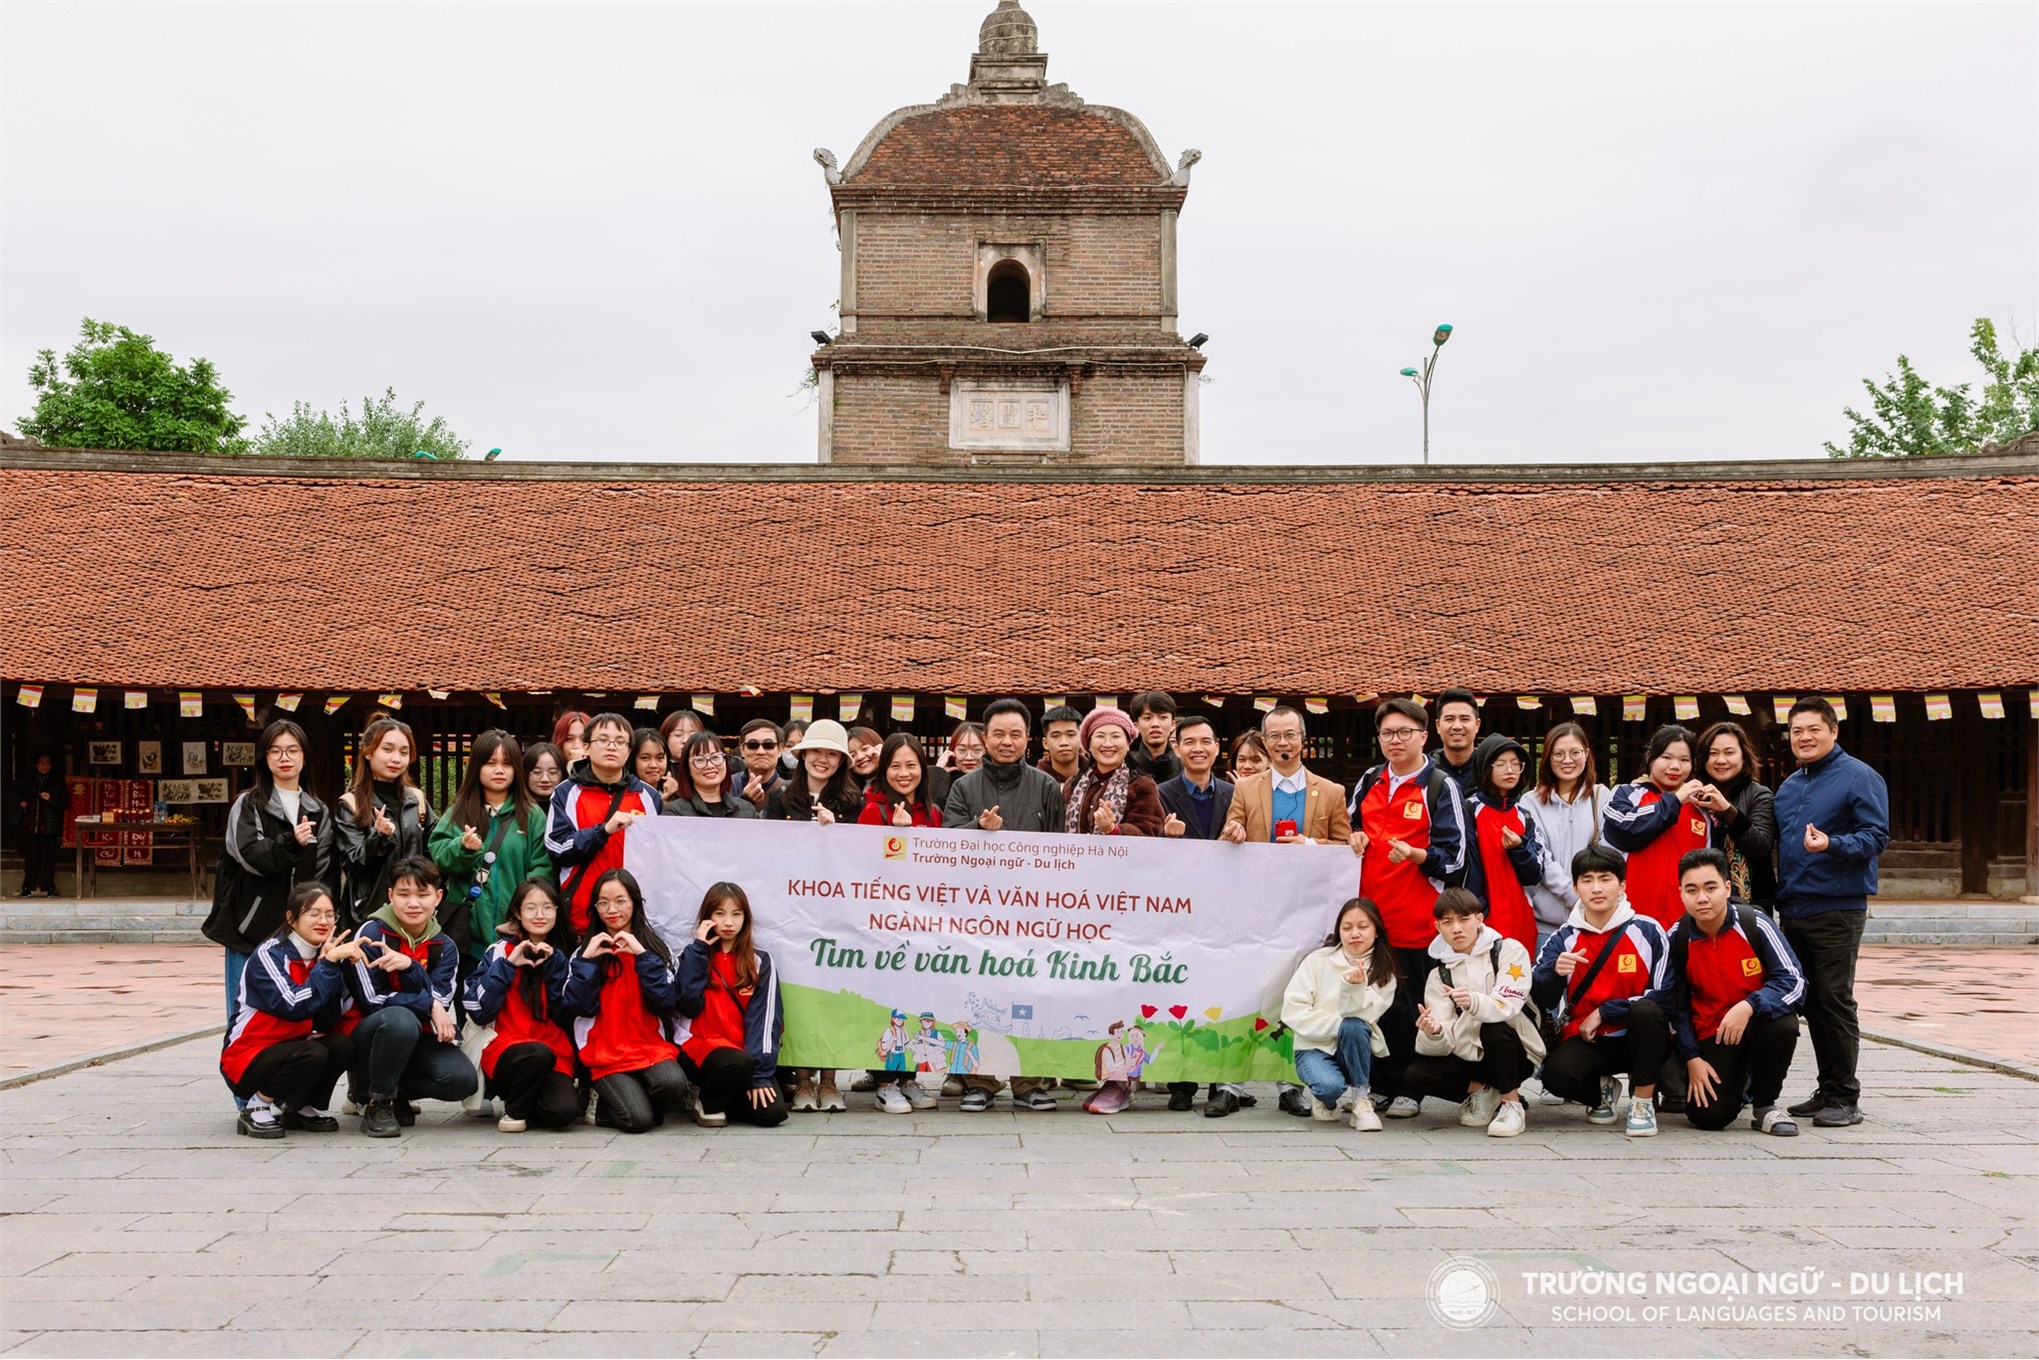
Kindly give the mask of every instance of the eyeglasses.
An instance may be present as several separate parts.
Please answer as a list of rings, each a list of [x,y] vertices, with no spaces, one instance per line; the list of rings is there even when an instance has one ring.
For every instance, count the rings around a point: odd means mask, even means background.
[[[776,749],[779,743],[771,740],[748,740],[742,743],[743,749],[750,751],[763,751]]]
[[[620,735],[600,736],[589,739],[586,744],[592,746],[615,747],[623,747],[629,745],[629,737]]]
[[[1426,729],[1410,727],[1392,729],[1384,728],[1378,730],[1377,735],[1380,740],[1390,742],[1398,742],[1420,737]]]
[[[303,753],[302,747],[292,746],[279,746],[272,746],[269,750],[269,755],[293,758],[301,757]]]
[[[689,757],[690,764],[706,767],[712,767],[722,764],[725,758],[720,752],[700,752]]]

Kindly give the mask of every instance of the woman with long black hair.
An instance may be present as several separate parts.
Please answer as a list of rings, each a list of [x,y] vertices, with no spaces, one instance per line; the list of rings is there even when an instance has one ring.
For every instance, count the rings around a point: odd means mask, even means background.
[[[349,791],[341,796],[337,822],[338,860],[344,883],[340,901],[343,928],[356,925],[373,915],[388,900],[390,866],[412,857],[429,857],[428,837],[433,818],[422,789],[418,788],[411,775],[417,746],[410,726],[386,714],[371,721],[358,742]]]
[[[563,993],[575,946],[563,899],[550,879],[536,876],[519,883],[481,965],[468,980],[463,997],[464,1008],[475,1023],[493,1027],[493,1037],[480,1054],[479,1066],[491,1096],[503,1100],[505,1112],[497,1127],[505,1133],[523,1132],[530,1123],[549,1130],[567,1127],[581,1116],[580,1100],[574,1083],[575,1055]]]
[[[594,882],[588,935],[571,963],[563,994],[564,1011],[574,1017],[577,1048],[594,1090],[596,1123],[634,1134],[647,1132],[683,1108],[689,1090],[673,1036],[678,997],[671,949],[647,920],[641,886],[627,869],[609,869]]]
[[[492,728],[475,736],[466,770],[448,813],[434,826],[429,837],[430,856],[446,875],[446,893],[439,910],[440,925],[461,949],[460,976],[464,983],[497,941],[497,927],[505,920],[517,886],[534,877],[552,878],[553,864],[544,844],[545,812],[530,803],[522,776],[519,742],[506,731]]]

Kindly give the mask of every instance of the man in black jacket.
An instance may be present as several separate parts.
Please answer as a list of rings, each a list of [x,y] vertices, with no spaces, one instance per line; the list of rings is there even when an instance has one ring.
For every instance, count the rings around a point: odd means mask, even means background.
[[[1176,724],[1177,707],[1171,695],[1161,690],[1150,690],[1135,697],[1129,709],[1139,734],[1128,756],[1127,763],[1136,774],[1147,774],[1158,785],[1174,778],[1182,771],[1181,763],[1170,747]]]
[[[1167,815],[1163,833],[1172,838],[1217,841],[1232,803],[1233,785],[1213,775],[1221,747],[1211,721],[1201,714],[1190,714],[1175,722],[1174,738],[1175,756],[1183,772],[1157,786],[1160,799]],[[1225,1115],[1255,1101],[1239,1085],[1212,1083],[1206,1107]],[[1186,1111],[1192,1108],[1196,1082],[1172,1082],[1168,1084],[1170,1110]]]
[[[55,871],[68,797],[68,786],[63,777],[54,773],[52,756],[45,752],[35,756],[33,772],[23,777],[10,800],[22,838],[23,874],[22,897],[57,895]]]

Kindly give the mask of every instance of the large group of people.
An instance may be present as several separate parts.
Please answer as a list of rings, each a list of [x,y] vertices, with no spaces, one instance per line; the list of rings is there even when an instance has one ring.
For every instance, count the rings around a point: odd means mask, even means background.
[[[1786,725],[1796,768],[1772,792],[1749,734],[1735,722],[1655,730],[1630,781],[1603,785],[1585,729],[1560,722],[1536,746],[1482,731],[1475,696],[1449,689],[1434,699],[1382,698],[1372,716],[1381,759],[1348,789],[1305,766],[1307,715],[1281,704],[1230,742],[1159,690],[1085,712],[1000,698],[931,753],[915,735],[819,720],[785,727],[757,718],[727,742],[690,709],[645,728],[616,713],[567,712],[541,741],[480,733],[450,806],[435,811],[415,783],[416,740],[397,716],[378,712],[360,735],[345,792],[328,805],[311,792],[305,731],[281,717],[260,733],[253,784],[231,804],[207,937],[224,946],[228,1030],[219,1064],[251,1138],[333,1130],[336,1087],[368,1136],[399,1137],[425,1099],[458,1102],[510,1133],[589,1122],[636,1134],[682,1116],[709,1128],[847,1108],[838,1073],[779,1064],[785,1022],[772,961],[753,941],[753,903],[740,883],[717,883],[697,905],[687,940],[663,938],[623,857],[632,826],[644,817],[678,816],[1299,845],[1346,845],[1356,858],[1356,896],[1324,905],[1329,933],[1305,954],[1284,992],[1278,1021],[1291,1039],[1296,1080],[1279,1084],[1282,1111],[1374,1132],[1440,1098],[1496,1138],[1522,1132],[1529,1102],[1584,1106],[1586,1121],[1646,1138],[1667,1114],[1712,1131],[1739,1119],[1772,1136],[1860,1122],[1853,967],[1889,824],[1883,780],[1837,746],[1839,723],[1825,700],[1799,699]],[[1016,1110],[1059,1109],[1053,1077],[967,1073],[930,1092],[880,1042],[876,1066],[849,1083],[887,1113],[931,1109],[944,1094],[981,1113],[1007,1089]],[[1818,1062],[1814,1090],[1799,1104],[1780,1104],[1803,1014]],[[1124,1111],[1136,1082],[1082,1082],[1091,1113]],[[1212,1084],[1202,1113],[1222,1118],[1257,1100],[1241,1084]],[[1169,1109],[1195,1109],[1196,1083],[1168,1084]]]

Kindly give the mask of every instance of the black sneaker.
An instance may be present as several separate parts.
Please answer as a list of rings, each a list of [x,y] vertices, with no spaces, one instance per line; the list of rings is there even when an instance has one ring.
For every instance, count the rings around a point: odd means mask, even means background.
[[[1824,1092],[1816,1090],[1809,1099],[1787,1107],[1790,1115],[1800,1118],[1815,1116],[1832,1103]]]
[[[1183,1088],[1179,1086],[1172,1086],[1169,1094],[1168,1109],[1175,1112],[1186,1112],[1193,1109],[1194,1087]]]
[[[259,1139],[280,1139],[285,1137],[285,1130],[277,1109],[272,1105],[252,1103],[238,1113],[236,1132],[241,1135]]]
[[[305,1107],[298,1110],[285,1111],[282,1117],[283,1127],[288,1130],[323,1133],[337,1131],[339,1127],[338,1120],[321,1110]]]
[[[394,1102],[387,1099],[371,1099],[363,1110],[361,1130],[367,1136],[379,1138],[394,1138],[400,1136],[401,1130]]]
[[[1830,1102],[1814,1114],[1813,1121],[1814,1127],[1829,1128],[1848,1127],[1862,1122],[1863,1117],[1858,1108],[1852,1104],[1844,1104],[1836,1100]]]
[[[966,1089],[959,1108],[963,1112],[987,1112],[991,1106],[993,1093],[977,1088]]]
[[[1236,1112],[1243,1105],[1240,1096],[1232,1091],[1221,1087],[1209,1095],[1203,1113],[1205,1118],[1218,1118],[1228,1116]]]
[[[420,1110],[416,1105],[406,1100],[393,1101],[393,1111],[397,1124],[401,1127],[408,1128],[414,1126]]]

